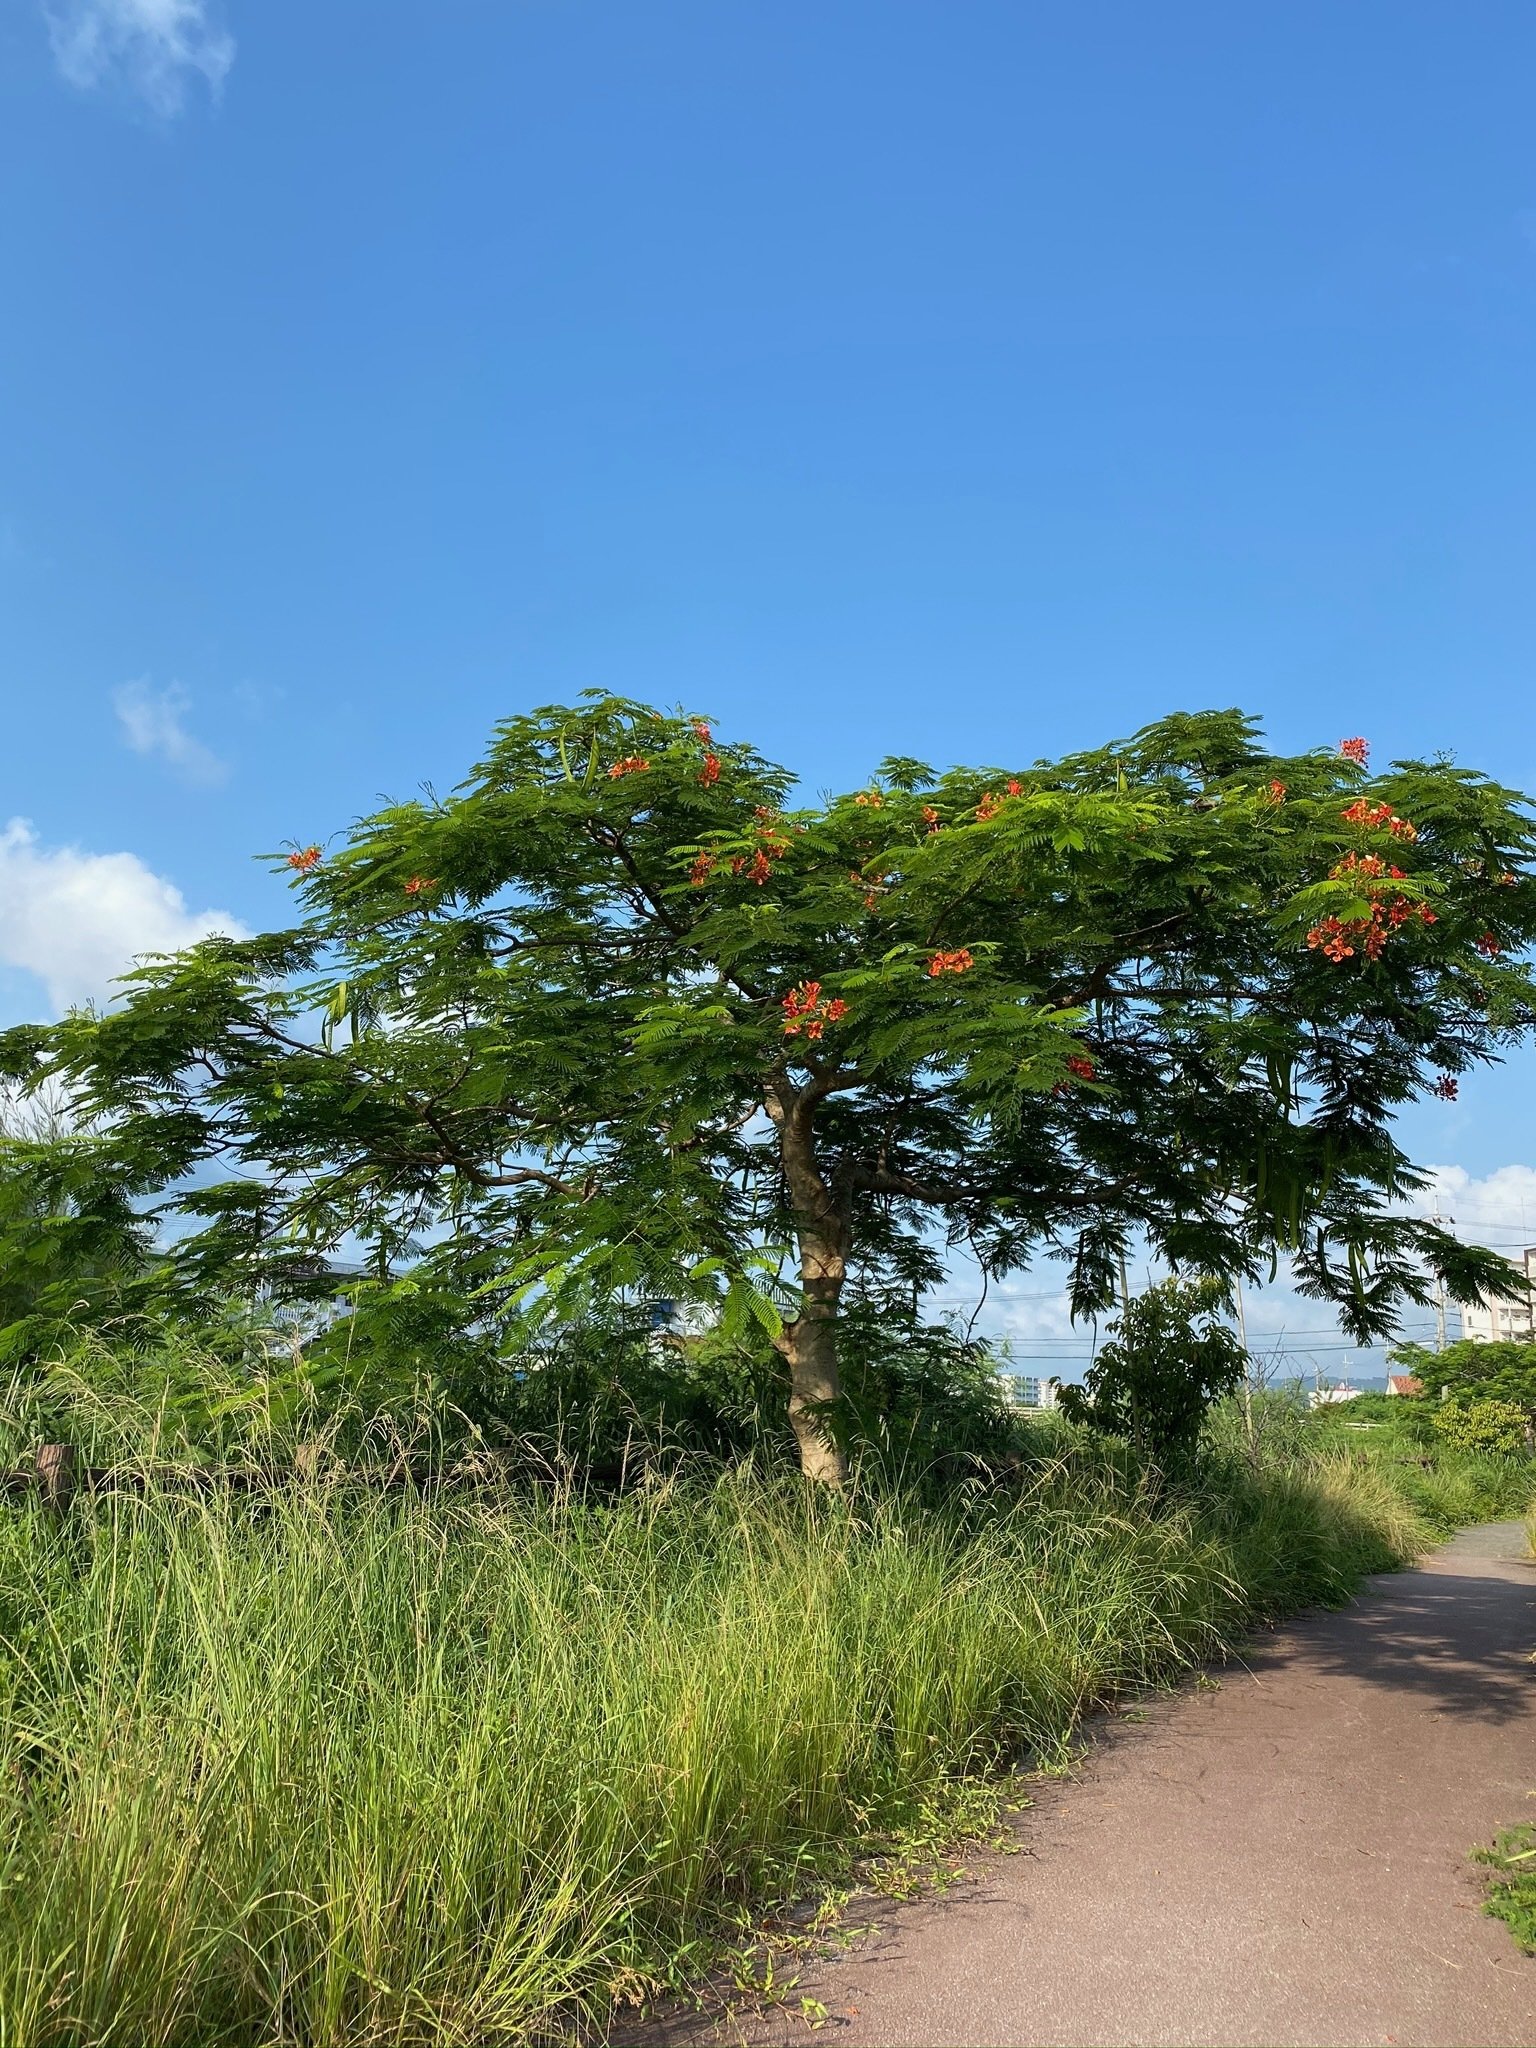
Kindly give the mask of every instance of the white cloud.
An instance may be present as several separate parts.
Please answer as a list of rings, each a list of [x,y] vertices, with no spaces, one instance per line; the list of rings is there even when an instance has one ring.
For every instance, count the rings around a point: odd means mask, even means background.
[[[178,950],[215,931],[240,937],[246,930],[230,913],[215,909],[190,912],[181,891],[130,852],[93,854],[71,847],[44,849],[29,822],[15,818],[0,830],[0,966],[23,970],[41,979],[54,1011],[111,995],[111,984],[140,954]]]
[[[173,115],[183,106],[189,81],[199,75],[216,96],[235,58],[235,40],[211,17],[208,0],[43,0],[53,52],[63,77],[78,88],[90,89],[116,80],[141,96],[158,115]]]
[[[1437,1198],[1442,1218],[1454,1224],[1457,1235],[1470,1241],[1487,1243],[1507,1254],[1536,1242],[1536,1168],[1511,1163],[1479,1179],[1458,1166],[1435,1166],[1427,1169],[1433,1184],[1412,1205],[1419,1214],[1431,1215]]]
[[[127,745],[138,754],[162,759],[186,781],[203,787],[220,784],[227,775],[226,765],[186,729],[181,717],[190,704],[190,696],[180,684],[172,683],[163,691],[155,693],[144,678],[121,686],[114,692],[114,703]]]

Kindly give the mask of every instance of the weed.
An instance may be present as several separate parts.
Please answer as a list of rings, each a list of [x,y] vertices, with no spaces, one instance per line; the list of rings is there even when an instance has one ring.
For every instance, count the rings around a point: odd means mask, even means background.
[[[1500,1833],[1492,1846],[1473,1851],[1474,1860],[1498,1873],[1489,1880],[1484,1910],[1505,1922],[1519,1949],[1536,1956],[1536,1823],[1523,1823]]]

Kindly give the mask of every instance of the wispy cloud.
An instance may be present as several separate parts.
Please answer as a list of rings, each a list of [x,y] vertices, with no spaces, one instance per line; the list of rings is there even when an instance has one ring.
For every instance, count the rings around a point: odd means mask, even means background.
[[[224,762],[187,730],[182,718],[191,703],[189,693],[177,682],[156,693],[145,678],[122,685],[114,693],[114,703],[126,744],[138,754],[162,760],[188,782],[205,787],[221,784],[228,772]]]
[[[1536,1168],[1511,1163],[1478,1179],[1457,1165],[1438,1165],[1428,1168],[1433,1186],[1416,1197],[1413,1207],[1420,1213],[1430,1215],[1437,1207],[1443,1219],[1454,1224],[1457,1234],[1470,1241],[1486,1243],[1514,1258],[1528,1245],[1536,1246]]]
[[[95,854],[73,847],[44,848],[30,823],[15,818],[0,829],[0,966],[23,970],[41,980],[54,1012],[110,995],[112,983],[142,954],[177,951],[214,931],[241,937],[245,928],[227,912],[216,909],[189,912],[182,891],[130,852]]]
[[[160,116],[175,115],[184,104],[189,84],[200,78],[216,97],[236,55],[234,39],[214,17],[208,0],[43,0],[55,59],[65,80],[83,90],[116,83],[137,94]]]

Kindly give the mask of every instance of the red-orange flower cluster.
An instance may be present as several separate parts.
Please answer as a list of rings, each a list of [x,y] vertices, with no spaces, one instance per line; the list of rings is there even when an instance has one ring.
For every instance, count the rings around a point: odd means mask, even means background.
[[[715,856],[707,852],[701,852],[694,861],[690,870],[690,882],[693,887],[701,887],[706,883],[716,864]]]
[[[973,955],[967,947],[951,951],[938,951],[931,958],[928,969],[929,976],[933,978],[948,973],[963,973],[971,970],[974,965]]]
[[[922,817],[930,834],[937,832],[942,829],[941,815],[933,805],[925,805],[922,809]]]
[[[701,784],[706,787],[712,786],[719,780],[721,765],[718,755],[711,750],[705,753],[699,779]]]
[[[823,1000],[821,993],[822,983],[818,980],[804,981],[782,998],[782,1007],[785,1013],[784,1036],[795,1037],[803,1030],[808,1039],[818,1040],[822,1037],[826,1024],[836,1022],[847,1013],[848,1005],[841,999]]]
[[[1405,879],[1404,871],[1395,866],[1390,866],[1375,855],[1359,856],[1351,852],[1330,871],[1330,879],[1352,878],[1367,879],[1383,878]]]
[[[976,814],[979,822],[986,822],[997,815],[1007,798],[1019,796],[1023,793],[1023,785],[1016,779],[1011,779],[1006,783],[1004,794],[988,791],[977,804]]]
[[[437,879],[418,876],[413,876],[404,883],[404,892],[409,896],[415,897],[434,889],[439,885]]]
[[[1081,1053],[1068,1056],[1067,1064],[1068,1072],[1075,1078],[1081,1080],[1092,1080],[1095,1076],[1096,1068],[1092,1059]],[[1053,1084],[1052,1094],[1059,1097],[1067,1095],[1071,1088],[1071,1082],[1062,1078]]]
[[[610,779],[618,779],[631,774],[647,771],[650,766],[649,759],[638,756],[630,756],[618,761],[611,766],[608,773]]]
[[[702,719],[692,721],[693,729],[696,735],[705,745],[709,745],[712,739],[712,731],[710,725]]]
[[[290,853],[287,857],[287,863],[290,868],[305,874],[311,873],[321,860],[321,848],[317,845],[313,844],[302,849]]]
[[[1384,803],[1372,805],[1362,798],[1357,800],[1341,812],[1343,821],[1369,828],[1385,826],[1393,837],[1406,841],[1416,840],[1418,836],[1417,828],[1409,821],[1394,814],[1390,806]]]
[[[1359,765],[1364,765],[1367,761],[1369,750],[1368,742],[1359,736],[1342,740],[1339,744],[1339,752],[1346,759]]]
[[[1268,793],[1270,800],[1276,804],[1280,804],[1285,801],[1287,793],[1287,785],[1279,779],[1272,779],[1268,786]]]
[[[1339,962],[1353,955],[1355,947],[1347,942],[1357,927],[1345,924],[1335,917],[1328,917],[1312,927],[1306,936],[1309,948],[1321,948],[1329,959]]]
[[[1457,1079],[1449,1074],[1441,1074],[1429,1091],[1434,1097],[1447,1102],[1456,1102],[1459,1092]]]
[[[1387,886],[1407,878],[1403,870],[1375,855],[1349,852],[1330,871],[1330,879],[1351,881],[1373,898],[1369,917],[1343,920],[1335,916],[1324,918],[1307,932],[1307,944],[1338,963],[1360,951],[1370,960],[1378,959],[1392,935],[1404,925],[1415,920],[1427,926],[1438,920],[1429,906]],[[1343,813],[1347,821],[1369,825],[1387,823],[1397,837],[1417,835],[1385,805],[1371,806],[1362,800]]]
[[[1427,905],[1398,893],[1373,904],[1368,918],[1343,920],[1333,916],[1325,918],[1308,930],[1307,943],[1310,948],[1320,948],[1328,959],[1340,962],[1360,950],[1371,960],[1379,959],[1388,941],[1401,926],[1415,920],[1426,925],[1437,923],[1437,916]]]
[[[1477,950],[1489,959],[1497,959],[1501,955],[1503,948],[1495,934],[1485,931],[1476,942]]]
[[[883,794],[877,789],[867,792],[861,792],[855,795],[854,802],[857,807],[883,808]]]
[[[780,821],[779,814],[766,806],[757,806],[754,813],[758,826],[758,845],[754,853],[734,856],[730,862],[733,875],[745,874],[757,886],[762,887],[770,876],[773,863],[784,858],[789,851],[791,842]]]

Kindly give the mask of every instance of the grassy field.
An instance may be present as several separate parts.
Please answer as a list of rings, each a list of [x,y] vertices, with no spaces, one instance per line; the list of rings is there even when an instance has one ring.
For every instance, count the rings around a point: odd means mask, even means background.
[[[322,1486],[260,1495],[115,1494],[82,1506],[61,1527],[33,1503],[0,1504],[0,2045],[52,2044],[477,2043],[517,2040],[577,2011],[599,2020],[620,2000],[703,1969],[739,1916],[848,1870],[853,1857],[944,1828],[960,1789],[1021,1761],[1052,1762],[1093,1704],[1217,1654],[1256,1620],[1345,1595],[1362,1572],[1403,1560],[1457,1520],[1520,1509],[1531,1489],[1525,1468],[1401,1465],[1392,1439],[1271,1448],[1257,1468],[1229,1450],[1190,1499],[1156,1508],[1108,1455],[1050,1434],[1013,1492],[940,1504],[873,1492],[832,1507],[742,1473],[675,1481],[602,1505],[504,1491],[425,1499]]]

